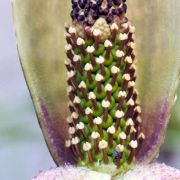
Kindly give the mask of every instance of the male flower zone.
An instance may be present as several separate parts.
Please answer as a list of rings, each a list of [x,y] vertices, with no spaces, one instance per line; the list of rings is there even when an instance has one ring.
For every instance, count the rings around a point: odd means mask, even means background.
[[[177,0],[159,0],[145,1],[145,0],[126,2],[126,0],[73,0],[69,1],[57,0],[13,0],[13,7],[14,18],[19,54],[23,70],[46,142],[53,158],[59,167],[40,174],[33,180],[82,180],[110,179],[157,180],[171,180],[180,179],[180,171],[162,164],[150,163],[156,158],[163,141],[171,110],[175,100],[175,95],[179,77],[180,64],[179,59],[180,18],[177,14],[180,4]],[[61,26],[65,22],[65,29]],[[63,92],[66,86],[67,93]],[[138,35],[135,37],[135,30]],[[65,52],[63,47],[65,43]]]

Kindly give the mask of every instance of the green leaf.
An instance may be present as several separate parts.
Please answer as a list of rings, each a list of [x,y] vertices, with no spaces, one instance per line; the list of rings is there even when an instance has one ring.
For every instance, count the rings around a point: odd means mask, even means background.
[[[174,103],[174,98],[179,78],[180,66],[180,17],[178,14],[180,7],[180,2],[177,0],[167,1],[169,0],[154,0],[150,1],[142,0],[134,0],[128,2],[129,10],[129,17],[136,27],[136,37],[138,64],[138,69],[137,80],[142,108],[142,117],[143,121],[142,128],[146,136],[145,142],[141,148],[138,155],[139,161],[143,161],[150,162],[157,154],[164,140],[164,136],[170,115],[171,110]]]
[[[67,135],[67,125],[63,119],[67,114],[66,93],[65,89],[66,83],[64,61],[65,56],[64,49],[64,24],[65,20],[68,20],[70,10],[70,1],[54,0],[14,0],[12,4],[13,6],[13,11],[16,35],[19,53],[20,58],[26,81],[35,107],[41,128],[50,151],[57,164],[67,161],[73,161],[71,154],[72,153],[65,149],[64,144],[64,140]]]

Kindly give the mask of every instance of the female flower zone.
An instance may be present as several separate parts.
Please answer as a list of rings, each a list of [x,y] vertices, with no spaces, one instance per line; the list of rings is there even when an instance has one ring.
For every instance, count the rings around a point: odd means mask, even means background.
[[[179,33],[180,19],[176,14],[180,5],[176,0],[171,2],[162,0],[158,3],[154,1],[149,2],[145,1],[139,2],[135,0],[131,3],[124,0],[71,0],[71,2],[59,0],[29,0],[25,2],[21,0],[13,0],[14,17],[19,53],[23,70],[35,107],[40,124],[47,144],[54,160],[59,168],[40,173],[34,180],[65,179],[69,180],[74,179],[105,179],[135,179],[139,180],[144,179],[161,180],[180,179],[180,172],[164,164],[150,163],[156,157],[163,142],[164,136],[174,99],[179,77],[180,62],[178,60],[179,52],[178,48],[180,44],[177,40]],[[65,30],[61,27],[68,17],[68,11],[70,12],[71,22],[65,24]],[[66,41],[65,54],[62,49],[63,37]],[[65,80],[67,84],[67,95],[64,94]],[[64,108],[67,101],[68,96],[68,106],[69,112]],[[67,76],[63,76],[65,67]],[[129,19],[134,20],[135,27]],[[135,41],[135,30],[138,36]],[[64,66],[61,64],[65,57]],[[129,7],[127,12],[127,2]]]

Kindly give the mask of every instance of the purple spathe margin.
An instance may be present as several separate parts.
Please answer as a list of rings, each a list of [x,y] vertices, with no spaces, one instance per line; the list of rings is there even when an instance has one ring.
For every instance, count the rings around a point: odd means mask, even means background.
[[[67,127],[67,123],[61,118],[59,114],[58,115],[55,121],[53,118],[53,122],[49,115],[48,110],[43,99],[41,98],[40,102],[40,106],[43,118],[43,125],[40,124],[42,131],[46,134],[44,134],[48,146],[50,146],[52,146],[53,149],[51,149],[51,147],[49,147],[50,149],[50,153],[52,154],[53,152],[51,151],[55,151],[56,155],[56,157],[52,156],[54,159],[57,165],[63,164],[61,165],[70,164],[75,164],[75,161],[71,150],[70,149],[65,147],[65,139],[67,134],[66,133]],[[42,128],[42,125],[43,126],[45,127]],[[47,139],[48,137],[48,141]],[[59,159],[56,159],[57,158]]]
[[[146,159],[155,159],[158,154],[160,146],[163,144],[164,140],[164,136],[168,123],[170,107],[170,99],[167,97],[163,103],[158,103],[156,107],[154,112],[153,112],[148,109],[147,110],[145,109],[143,110],[142,119],[143,119],[142,128],[143,132],[145,133],[146,139],[139,150],[137,157],[139,162],[145,161],[146,163]]]

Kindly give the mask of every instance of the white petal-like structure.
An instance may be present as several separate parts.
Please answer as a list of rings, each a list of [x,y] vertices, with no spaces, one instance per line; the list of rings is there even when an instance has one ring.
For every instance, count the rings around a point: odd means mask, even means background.
[[[33,178],[32,180],[111,180],[111,176],[107,174],[100,173],[90,170],[86,168],[79,168],[72,166],[64,166],[66,167],[61,167],[54,169],[49,170],[45,172],[40,173],[38,176]]]

